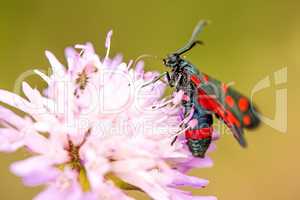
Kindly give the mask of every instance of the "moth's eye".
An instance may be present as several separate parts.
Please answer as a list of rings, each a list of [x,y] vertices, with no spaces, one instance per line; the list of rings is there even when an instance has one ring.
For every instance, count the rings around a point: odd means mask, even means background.
[[[170,62],[176,62],[176,57],[174,56],[172,56],[170,60],[172,61]]]

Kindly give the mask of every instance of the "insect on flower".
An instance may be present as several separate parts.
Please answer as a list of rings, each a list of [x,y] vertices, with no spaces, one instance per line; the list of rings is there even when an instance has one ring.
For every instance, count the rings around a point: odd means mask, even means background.
[[[195,66],[180,56],[192,49],[196,44],[202,44],[202,42],[196,39],[199,34],[207,24],[207,21],[200,21],[196,27],[190,39],[185,46],[170,54],[163,60],[164,66],[171,68],[171,72],[165,72],[148,83],[143,86],[144,87],[155,82],[165,76],[170,87],[175,87],[175,91],[183,91],[184,93],[181,103],[184,108],[184,116],[191,121],[196,121],[193,125],[189,125],[186,123],[182,125],[183,129],[179,134],[184,132],[187,140],[187,145],[194,156],[203,158],[211,142],[213,129],[212,127],[214,115],[226,124],[242,147],[246,147],[247,145],[243,135],[243,129],[245,128],[249,129],[257,127],[260,122],[260,120],[255,113],[255,109],[253,105],[251,105],[249,99],[232,88],[227,86],[219,81],[199,71]],[[177,135],[173,140],[172,144],[177,140]]]

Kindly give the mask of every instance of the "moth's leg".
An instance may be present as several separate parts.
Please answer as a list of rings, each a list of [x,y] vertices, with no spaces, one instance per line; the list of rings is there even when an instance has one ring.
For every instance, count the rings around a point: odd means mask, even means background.
[[[166,72],[166,75],[167,81],[170,87],[174,87],[174,85],[171,80],[171,78],[169,72]]]
[[[180,129],[181,127],[183,131],[185,129],[188,127],[188,123],[192,118],[193,120],[193,116],[189,116],[192,115],[193,115],[193,106],[194,108],[193,102],[189,101],[185,102],[182,103],[182,104],[184,108],[184,118],[180,125]],[[171,144],[171,145],[175,145],[174,144],[176,141],[178,137],[177,134],[172,141]],[[187,119],[186,121],[184,120]],[[191,119],[188,119],[189,118]]]
[[[154,83],[161,79],[163,77],[167,75],[168,73],[169,72],[165,72],[161,74],[155,78],[151,81],[143,85],[142,88]]]
[[[185,128],[186,127],[187,127],[188,122],[192,119],[194,114],[195,108],[194,93],[191,87],[192,87],[191,84],[188,84],[184,89],[184,95],[189,97],[185,100],[182,100],[182,105],[184,108],[184,118],[180,126]]]
[[[176,141],[178,137],[179,136],[175,136],[171,143],[171,146],[173,146]]]
[[[166,77],[169,84],[171,81],[170,75],[169,72],[166,72]]]
[[[193,103],[184,103],[184,118],[182,122],[181,127],[185,128],[189,125],[187,125],[189,121],[193,119],[194,111],[194,107]]]
[[[177,86],[181,80],[182,76],[182,74],[180,74],[177,80],[174,85],[175,85],[176,88]]]

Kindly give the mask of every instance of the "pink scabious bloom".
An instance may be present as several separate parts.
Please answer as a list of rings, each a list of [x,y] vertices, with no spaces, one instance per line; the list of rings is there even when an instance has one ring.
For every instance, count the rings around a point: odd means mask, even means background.
[[[109,32],[106,42],[107,53],[105,57],[101,59],[95,53],[91,44],[79,45],[66,49],[67,69],[58,61],[53,54],[47,51],[46,55],[51,65],[52,74],[48,75],[38,70],[33,70],[49,85],[42,93],[25,82],[21,83],[25,98],[8,91],[0,90],[0,101],[21,111],[26,114],[21,116],[5,108],[0,106],[0,152],[13,152],[24,147],[32,156],[24,160],[16,162],[11,165],[11,171],[22,178],[23,182],[26,186],[46,185],[45,190],[36,196],[34,200],[85,200],[108,199],[129,200],[134,199],[127,194],[126,190],[137,190],[142,191],[155,200],[214,200],[216,197],[194,196],[189,192],[180,190],[179,186],[189,186],[197,188],[202,188],[209,184],[207,180],[186,175],[192,168],[200,168],[212,166],[212,161],[208,156],[203,159],[193,157],[189,151],[182,136],[172,146],[171,143],[175,135],[182,131],[180,125],[185,119],[181,118],[180,100],[182,96],[181,92],[175,93],[169,98],[163,98],[166,85],[160,81],[146,87],[142,86],[152,80],[159,73],[143,71],[143,61],[124,63],[120,55],[109,59],[110,39],[113,32]],[[209,151],[215,149],[213,144]]]

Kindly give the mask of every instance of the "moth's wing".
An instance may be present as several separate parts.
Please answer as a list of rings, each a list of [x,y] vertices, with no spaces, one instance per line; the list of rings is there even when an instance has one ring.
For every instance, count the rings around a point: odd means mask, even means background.
[[[256,128],[260,123],[260,120],[257,114],[257,110],[255,107],[248,98],[232,88],[233,87],[228,87],[226,92],[225,90],[224,95],[225,96],[221,99],[224,101],[223,105],[224,105],[226,109],[231,110],[237,117],[241,124],[242,124],[243,128],[250,129]]]
[[[198,89],[198,101],[201,106],[215,114],[217,118],[218,118],[226,124],[232,132],[234,136],[240,144],[240,145],[244,147],[246,146],[246,142],[243,136],[243,129],[246,128],[248,129],[257,127],[259,125],[260,121],[256,114],[255,108],[251,105],[249,99],[232,88],[227,86],[219,81],[208,76],[208,75],[201,73],[196,74],[191,76],[191,81],[194,82]]]

